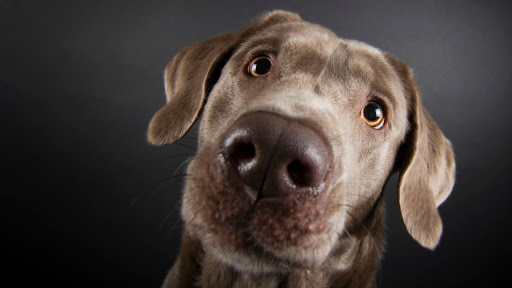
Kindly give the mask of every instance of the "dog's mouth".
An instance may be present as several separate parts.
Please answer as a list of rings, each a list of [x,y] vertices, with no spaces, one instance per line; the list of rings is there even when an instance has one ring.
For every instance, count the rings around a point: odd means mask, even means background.
[[[321,265],[325,260],[338,236],[337,231],[342,221],[334,220],[334,215],[339,212],[336,201],[329,201],[330,187],[324,183],[321,193],[296,193],[281,197],[261,197],[261,193],[257,194],[238,177],[226,177],[227,172],[233,168],[228,160],[221,153],[214,159],[209,158],[208,165],[203,165],[205,157],[199,156],[189,166],[190,179],[187,186],[183,210],[184,218],[188,225],[194,226],[202,243],[222,260],[241,269],[247,269],[263,271],[273,271],[280,270],[284,267],[303,267],[312,268]]]

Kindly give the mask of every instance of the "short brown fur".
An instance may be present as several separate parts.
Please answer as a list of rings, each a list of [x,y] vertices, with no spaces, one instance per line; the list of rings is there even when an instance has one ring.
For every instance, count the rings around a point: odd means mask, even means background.
[[[389,176],[395,171],[400,172],[399,201],[403,219],[409,233],[422,246],[432,249],[438,244],[442,231],[442,224],[437,208],[450,194],[455,178],[455,164],[451,145],[422,106],[418,90],[410,69],[398,59],[361,42],[340,39],[323,27],[305,22],[296,14],[276,10],[263,16],[236,33],[220,35],[184,48],[168,65],[165,72],[167,103],[152,119],[148,131],[148,141],[156,146],[173,143],[182,137],[202,113],[198,143],[198,151],[188,168],[182,208],[185,225],[180,252],[162,287],[377,287],[376,276],[384,246],[384,209],[382,189]],[[245,197],[239,192],[236,183],[226,175],[224,159],[218,148],[224,134],[239,117],[255,111],[263,111],[310,123],[323,134],[327,135],[334,159],[325,191],[315,196],[291,196],[290,201],[269,204]],[[379,131],[369,127],[361,118],[360,109],[369,101],[378,102],[385,110],[385,124]],[[247,72],[247,62],[263,54],[273,58],[272,70],[266,77],[251,77]]]

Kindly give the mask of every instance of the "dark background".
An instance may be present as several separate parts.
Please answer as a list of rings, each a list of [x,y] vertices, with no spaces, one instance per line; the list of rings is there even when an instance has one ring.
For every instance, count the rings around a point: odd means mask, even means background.
[[[507,261],[510,257],[511,200],[512,94],[512,8],[508,1],[288,1],[139,1],[96,2],[76,1],[0,1],[0,105],[2,145],[2,248],[2,260],[7,279],[22,287],[37,283],[71,287],[158,287],[177,254],[182,225],[179,219],[179,202],[183,178],[167,178],[184,170],[184,161],[193,154],[195,130],[176,145],[161,148],[149,146],[145,140],[146,127],[154,112],[164,104],[163,70],[167,62],[187,44],[224,32],[235,32],[264,11],[282,9],[298,12],[304,19],[330,28],[341,37],[361,40],[398,56],[413,68],[423,96],[424,105],[454,145],[457,163],[457,182],[452,194],[440,209],[445,231],[440,244],[434,253],[412,241],[401,221],[396,196],[396,174],[386,187],[388,243],[380,276],[381,287],[484,287],[483,283],[510,278]]]

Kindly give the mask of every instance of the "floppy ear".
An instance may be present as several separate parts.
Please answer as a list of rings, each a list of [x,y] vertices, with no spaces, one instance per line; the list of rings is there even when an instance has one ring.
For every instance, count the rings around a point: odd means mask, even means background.
[[[408,118],[410,127],[404,143],[400,149],[397,167],[400,173],[399,190],[399,201],[402,217],[409,234],[424,247],[434,249],[439,242],[442,232],[442,223],[437,208],[451,193],[455,179],[455,162],[450,142],[446,138],[421,104],[418,89],[409,67],[404,63],[390,54],[385,56],[395,69],[402,81],[408,102],[409,112]]]
[[[148,141],[154,145],[163,145],[172,143],[183,137],[198,118],[209,93],[221,75],[221,70],[239,44],[255,33],[275,24],[293,21],[302,21],[299,15],[281,11],[276,11],[264,15],[235,34],[222,34],[200,42],[189,45],[176,55],[172,61],[166,67],[164,76],[167,104],[154,115],[149,125],[147,136]]]
[[[181,138],[189,129],[197,119],[206,97],[208,87],[216,81],[212,76],[217,75],[213,72],[222,69],[222,59],[226,57],[233,45],[233,35],[229,34],[224,34],[213,37],[207,40],[189,45],[176,55],[172,61],[166,67],[164,76],[167,104],[158,111],[153,117],[149,125],[147,137],[150,143],[156,145],[163,145],[172,143]]]

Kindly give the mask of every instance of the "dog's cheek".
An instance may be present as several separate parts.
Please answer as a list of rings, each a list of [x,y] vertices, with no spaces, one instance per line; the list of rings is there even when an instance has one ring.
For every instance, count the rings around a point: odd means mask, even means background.
[[[233,189],[226,183],[224,175],[225,170],[219,157],[212,159],[203,155],[198,155],[191,163],[188,170],[188,174],[183,202],[183,207],[182,212],[183,218],[186,223],[196,227],[201,227],[201,230],[218,240],[219,244],[233,246],[239,246],[243,244],[245,238],[237,234],[237,226],[242,225],[247,217],[247,213],[250,211],[252,204],[249,199]]]
[[[353,167],[358,167],[357,177],[352,177],[350,185],[352,187],[351,191],[353,198],[351,202],[351,206],[349,219],[356,225],[366,219],[367,215],[381,194],[385,184],[390,175],[394,163],[394,159],[396,152],[396,147],[388,142],[382,142],[377,145],[374,143],[365,147],[366,149],[360,151],[358,159],[358,165]]]

